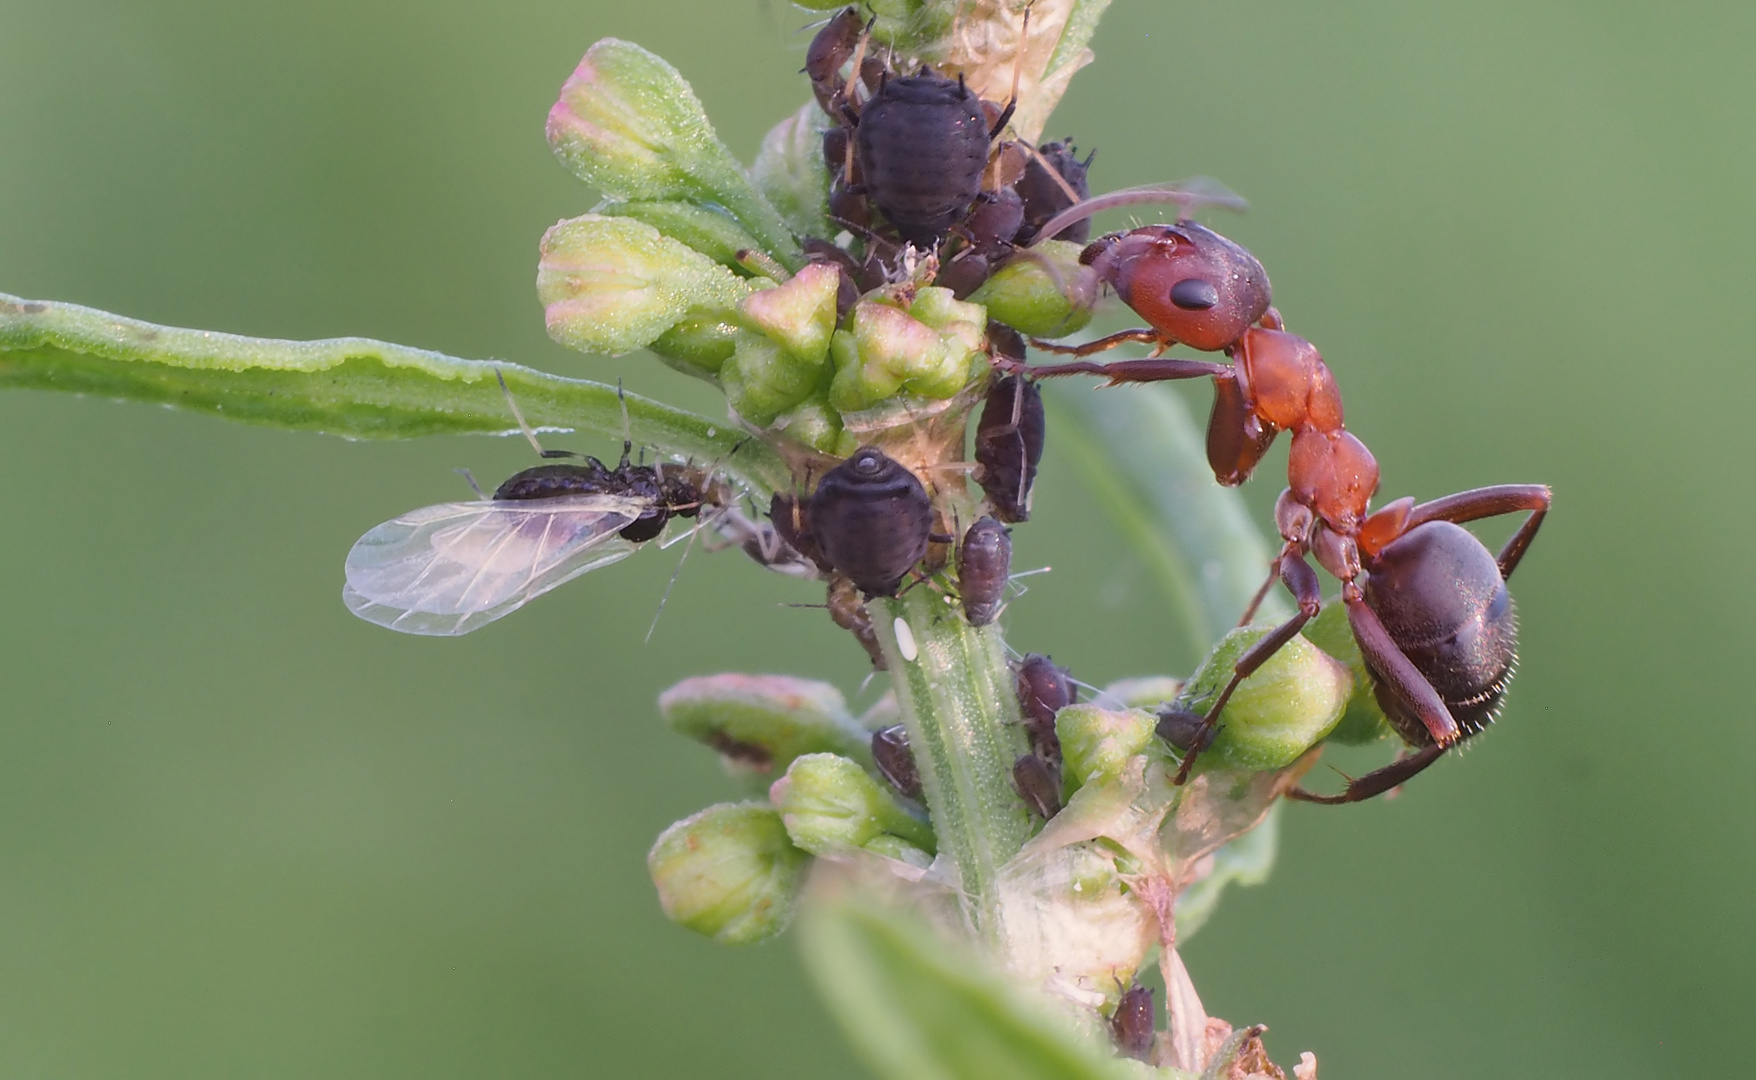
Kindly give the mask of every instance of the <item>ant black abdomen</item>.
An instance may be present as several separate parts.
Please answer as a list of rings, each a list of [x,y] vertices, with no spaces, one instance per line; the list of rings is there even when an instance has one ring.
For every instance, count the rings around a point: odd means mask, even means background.
[[[917,75],[885,80],[860,112],[855,134],[861,178],[868,197],[903,239],[922,247],[933,245],[967,214],[981,192],[989,155],[990,129],[980,98],[960,80],[947,79],[924,69]]]
[[[1516,622],[1509,591],[1494,556],[1468,531],[1447,521],[1432,521],[1413,528],[1384,547],[1371,561],[1364,591],[1365,599],[1402,652],[1438,693],[1465,738],[1486,728],[1502,701],[1516,661]],[[1382,692],[1383,680],[1380,675],[1378,698],[1393,726],[1411,746],[1432,744],[1432,734],[1395,694]]]
[[[904,576],[925,556],[932,532],[933,506],[923,486],[913,473],[875,447],[863,447],[845,462],[825,474],[805,508],[808,527],[824,560],[859,587],[867,596],[894,596]]]

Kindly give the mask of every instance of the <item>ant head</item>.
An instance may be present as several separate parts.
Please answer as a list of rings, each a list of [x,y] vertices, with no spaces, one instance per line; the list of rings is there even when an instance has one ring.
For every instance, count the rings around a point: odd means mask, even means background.
[[[1194,222],[1181,221],[1174,225],[1147,226],[1111,239],[1106,250],[1094,257],[1093,266],[1111,283],[1120,298],[1167,338],[1204,351],[1217,351],[1231,346],[1268,311],[1272,298],[1267,274],[1258,260],[1240,245]]]

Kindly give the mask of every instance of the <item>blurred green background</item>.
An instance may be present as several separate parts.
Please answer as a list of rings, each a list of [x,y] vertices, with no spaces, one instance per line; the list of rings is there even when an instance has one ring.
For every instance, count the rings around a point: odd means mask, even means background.
[[[1097,188],[1210,173],[1252,199],[1248,217],[1215,221],[1263,258],[1289,323],[1324,349],[1393,498],[1500,482],[1552,482],[1557,508],[1516,581],[1525,632],[1523,668],[1501,725],[1395,798],[1350,808],[1290,807],[1273,881],[1230,897],[1187,955],[1212,1013],[1270,1024],[1277,1057],[1315,1049],[1325,1078],[1719,1075],[1751,1006],[1755,732],[1749,722],[1751,375],[1756,8],[1745,4],[1118,1],[1050,132],[1098,147]],[[364,529],[404,509],[464,495],[453,465],[493,481],[530,461],[514,439],[358,445],[106,401],[0,394],[0,566],[0,1076],[82,1077],[858,1076],[804,983],[790,943],[726,951],[664,922],[644,873],[643,852],[664,824],[731,793],[709,754],[660,730],[652,699],[678,677],[719,670],[780,671],[860,684],[863,655],[819,613],[778,606],[817,597],[730,554],[690,559],[650,646],[641,641],[675,557],[650,551],[457,642],[402,638],[351,618],[339,602],[342,554]],[[635,38],[681,67],[740,156],[801,100],[805,15],[775,0],[467,3],[0,0],[0,291],[85,303],[164,323],[297,338],[356,334],[606,378],[704,409],[717,400],[645,358],[585,359],[546,341],[532,284],[541,229],[591,203],[542,142],[543,114],[588,43],[606,34]],[[1054,565],[1009,616],[1014,645],[1052,653],[1088,680],[1187,669],[1196,652],[1054,452],[1052,438],[1035,520],[1017,532],[1018,566]],[[1278,488],[1278,456],[1247,492],[1261,522]]]

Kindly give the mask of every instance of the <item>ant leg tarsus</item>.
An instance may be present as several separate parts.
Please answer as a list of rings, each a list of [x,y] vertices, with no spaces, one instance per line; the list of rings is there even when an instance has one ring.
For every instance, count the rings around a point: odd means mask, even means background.
[[[1335,795],[1320,795],[1296,786],[1285,793],[1287,798],[1324,805],[1338,805],[1363,801],[1392,790],[1426,769],[1445,753],[1446,747],[1433,745],[1357,778],[1350,778],[1346,790]]]

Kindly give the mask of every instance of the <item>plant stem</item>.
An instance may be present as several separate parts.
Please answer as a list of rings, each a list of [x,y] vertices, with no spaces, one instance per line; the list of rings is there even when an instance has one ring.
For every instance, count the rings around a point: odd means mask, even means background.
[[[879,632],[941,850],[955,864],[961,888],[964,917],[975,935],[998,949],[995,887],[998,868],[1016,854],[1031,834],[1033,821],[1012,783],[1013,762],[1027,750],[1010,669],[997,625],[973,628],[941,594],[924,585],[880,604]],[[899,647],[896,623],[904,623],[914,649]]]

